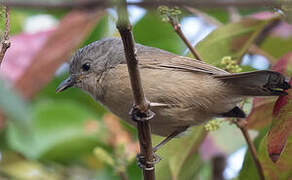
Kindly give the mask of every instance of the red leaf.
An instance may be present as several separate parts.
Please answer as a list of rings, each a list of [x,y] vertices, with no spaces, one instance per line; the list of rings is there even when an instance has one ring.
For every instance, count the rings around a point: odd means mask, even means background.
[[[56,30],[32,34],[23,34],[12,38],[12,46],[9,48],[1,69],[1,74],[14,83],[16,88],[24,98],[29,99],[34,95],[52,79],[57,68],[71,56],[72,51],[74,51],[84,39],[97,22],[100,20],[104,13],[104,10],[96,11],[86,11],[76,10],[67,14],[61,21],[59,26]],[[0,111],[0,124],[3,124],[4,116]]]
[[[268,134],[268,138],[267,147],[269,155],[272,161],[276,163],[278,160],[286,144],[286,142],[292,130],[292,115],[291,117],[292,109],[292,89],[288,90],[289,95],[285,96],[280,96],[275,104],[273,114],[274,116],[271,127]],[[292,84],[292,76],[289,83],[291,86]]]
[[[271,123],[273,118],[272,115],[272,114],[274,103],[276,99],[274,98],[254,98],[253,101],[253,106],[251,111],[247,118],[247,127],[250,129],[257,129],[262,128],[266,126],[270,123]]]
[[[248,123],[248,128],[252,129],[256,129],[264,127],[269,124],[272,120],[273,118],[273,114],[276,115],[279,111],[284,104],[285,106],[285,99],[287,99],[287,96],[279,97],[277,104],[273,109],[275,99],[271,98],[254,98],[253,103],[253,107],[251,113],[249,114],[247,119]],[[291,52],[282,57],[271,69],[286,75],[287,76],[291,76],[292,74],[292,52]]]
[[[99,11],[87,11],[75,10],[66,15],[61,21],[59,26],[55,32],[51,35],[45,43],[43,47],[34,57],[30,65],[23,74],[17,81],[15,85],[20,92],[24,98],[29,99],[52,79],[57,68],[63,63],[68,60],[72,53],[79,45],[84,39],[100,18],[103,16],[104,12],[103,10]],[[27,47],[29,51],[30,47]]]
[[[273,70],[289,76],[291,76],[292,74],[292,52],[289,53],[284,56],[274,65],[273,66],[271,69]]]
[[[47,39],[54,31],[55,30],[47,30],[49,31],[45,31],[34,33],[25,33],[21,34],[11,37],[11,41],[12,45],[11,46],[7,51],[5,58],[1,66],[0,72],[2,77],[13,83],[22,76],[22,75],[29,66],[33,58],[37,53],[43,46]]]

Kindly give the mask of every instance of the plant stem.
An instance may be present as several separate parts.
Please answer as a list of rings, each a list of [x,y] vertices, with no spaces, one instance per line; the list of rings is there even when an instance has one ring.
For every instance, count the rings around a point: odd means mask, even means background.
[[[239,118],[234,122],[241,131],[248,145],[249,151],[250,149],[251,154],[256,166],[259,176],[261,180],[265,180],[264,172],[258,157],[257,154],[256,149],[249,135],[247,128],[247,121],[245,119],[241,119]]]
[[[134,104],[130,113],[133,120],[137,122],[138,135],[140,147],[140,152],[142,156],[143,156],[145,160],[143,170],[143,175],[145,180],[155,180],[155,166],[152,162],[154,158],[152,148],[151,129],[149,121],[155,114],[150,110],[150,103],[146,100],[142,86],[142,84],[138,66],[138,60],[136,59],[135,48],[135,44],[131,30],[131,26],[128,17],[126,5],[126,0],[121,1],[124,4],[119,4],[118,9],[118,17],[117,27],[120,33],[123,42],[125,55],[126,57],[129,75],[130,77],[134,100]]]
[[[9,9],[6,5],[5,7],[5,24],[4,37],[2,43],[2,45],[0,53],[0,67],[1,65],[3,60],[6,52],[7,50],[11,45],[11,43],[9,39],[10,27],[10,14]]]
[[[187,46],[193,55],[196,59],[202,61],[202,59],[197,51],[194,49],[192,45],[185,36],[181,29],[181,25],[175,20],[174,21],[173,17],[169,16],[169,21],[172,26],[174,29],[176,33],[177,33]]]

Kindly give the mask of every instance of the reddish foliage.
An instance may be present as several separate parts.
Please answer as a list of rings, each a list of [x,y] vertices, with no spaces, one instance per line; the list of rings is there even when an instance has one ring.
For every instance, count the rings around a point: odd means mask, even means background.
[[[270,98],[254,98],[253,103],[253,107],[251,112],[248,117],[248,128],[254,129],[255,128],[260,128],[265,126],[271,122],[273,118],[271,114],[277,114],[280,109],[278,104],[273,110],[274,99]],[[271,69],[273,70],[289,76],[292,72],[291,70],[292,64],[292,53],[288,53],[279,60]],[[287,96],[282,97],[278,98],[283,100],[279,101],[278,99],[277,103],[284,103],[285,101],[284,99],[287,99]]]
[[[270,130],[268,134],[268,138],[267,147],[269,155],[273,162],[277,162],[286,144],[286,142],[292,130],[292,116],[291,118],[292,104],[291,102],[292,98],[292,90],[288,90],[289,95],[285,96],[280,96],[275,104],[273,114],[274,116],[272,125]],[[290,80],[290,85],[292,85],[292,76]]]
[[[22,76],[22,75],[29,66],[33,58],[36,54],[43,46],[47,39],[54,31],[55,30],[48,30],[50,31],[45,31],[34,33],[29,33],[31,34],[26,33],[20,34],[12,37],[11,40],[12,45],[11,46],[7,51],[3,62],[0,70],[1,76],[11,82],[14,82]]]
[[[70,57],[72,52],[76,49],[92,28],[96,23],[103,15],[103,11],[92,12],[88,11],[77,11],[77,10],[70,13],[62,19],[58,28],[49,38],[45,43],[43,47],[34,57],[30,66],[26,69],[24,73],[17,81],[15,85],[20,92],[26,99],[30,98],[43,87],[52,79],[56,69]],[[29,50],[29,47],[26,48]]]
[[[248,116],[247,119],[247,127],[250,129],[257,129],[265,127],[268,124],[272,121],[272,115],[273,107],[275,100],[275,98],[254,98],[253,101],[253,106],[252,110]]]
[[[284,56],[273,66],[272,67],[271,69],[278,72],[283,73],[281,74],[292,75],[288,73],[290,72],[288,71],[287,71],[290,65],[291,63],[292,65],[292,52],[289,53]]]
[[[98,21],[100,20],[104,13],[103,10],[91,12],[92,11],[86,11],[76,10],[67,14],[61,21],[57,29],[49,31],[32,34],[22,34],[12,38],[12,44],[10,49],[8,49],[7,54],[1,68],[2,74],[5,78],[13,82],[16,88],[24,98],[29,99],[34,95],[52,79],[57,68],[69,58],[71,54],[79,45]],[[3,124],[4,119],[0,111],[0,124]]]

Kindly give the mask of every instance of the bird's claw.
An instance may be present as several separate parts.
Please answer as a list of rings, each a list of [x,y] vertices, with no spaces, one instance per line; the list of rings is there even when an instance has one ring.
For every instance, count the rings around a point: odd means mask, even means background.
[[[143,169],[146,170],[153,170],[154,168],[154,166],[153,165],[158,163],[161,159],[159,156],[154,153],[153,154],[153,160],[151,161],[146,161],[145,157],[143,155],[139,154],[137,154],[136,158],[138,166]],[[148,167],[149,166],[151,167]]]
[[[129,115],[130,113],[131,118],[133,121],[138,122],[138,121],[140,122],[147,121],[153,118],[155,114],[155,113],[150,110],[149,110],[146,112],[140,112],[140,110],[134,106],[131,109]]]

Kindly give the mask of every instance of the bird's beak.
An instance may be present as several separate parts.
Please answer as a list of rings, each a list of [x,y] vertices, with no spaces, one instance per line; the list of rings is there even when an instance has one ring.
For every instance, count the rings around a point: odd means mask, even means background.
[[[64,81],[60,83],[56,90],[57,93],[61,92],[68,88],[72,87],[74,85],[74,81],[69,77],[68,78],[64,80]]]

